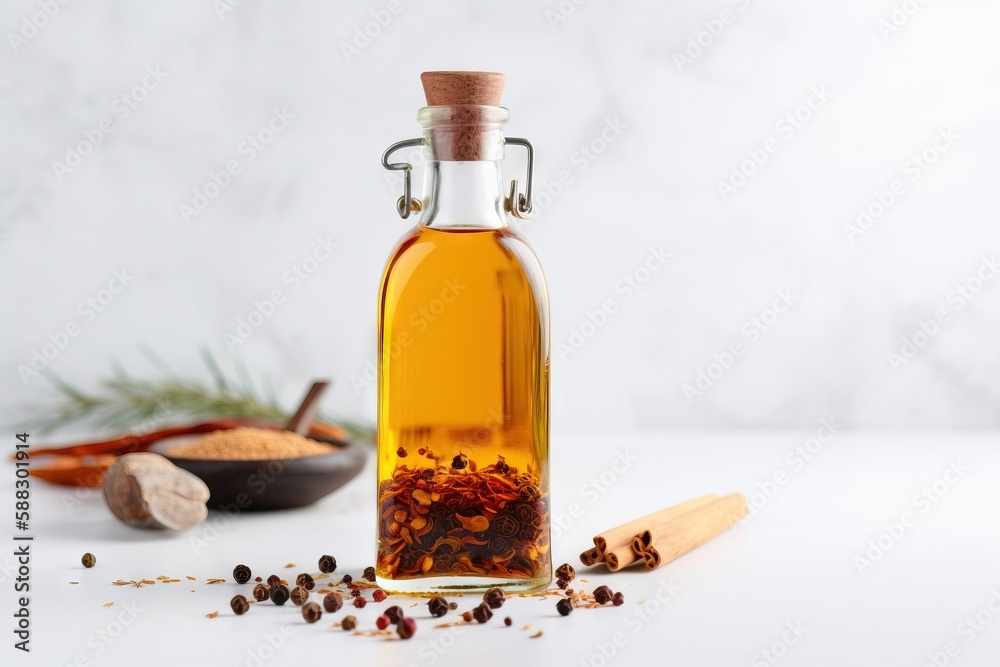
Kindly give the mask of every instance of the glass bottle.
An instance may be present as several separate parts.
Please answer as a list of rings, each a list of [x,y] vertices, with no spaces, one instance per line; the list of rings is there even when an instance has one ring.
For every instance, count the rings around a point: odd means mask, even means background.
[[[526,140],[504,139],[502,128],[508,117],[498,98],[476,93],[475,77],[501,76],[481,73],[428,73],[423,76],[429,105],[418,112],[424,138],[393,145],[383,157],[384,167],[406,170],[407,186],[397,208],[402,218],[418,211],[420,223],[404,235],[392,253],[383,274],[379,297],[378,340],[378,546],[376,570],[378,584],[390,591],[417,592],[480,590],[495,586],[510,590],[542,589],[551,581],[548,448],[549,348],[549,305],[543,273],[532,249],[506,222],[505,211],[521,217],[530,212],[531,146]],[[517,143],[529,149],[529,175],[525,196],[512,183],[509,198],[502,193],[500,167],[506,143]],[[390,153],[400,146],[422,144],[426,168],[423,200],[410,199],[409,164],[389,164]],[[458,93],[433,94],[434,83],[458,84]]]

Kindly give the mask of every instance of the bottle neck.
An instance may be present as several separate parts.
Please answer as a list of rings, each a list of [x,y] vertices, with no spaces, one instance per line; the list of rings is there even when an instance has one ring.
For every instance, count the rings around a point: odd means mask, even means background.
[[[503,205],[503,194],[499,160],[453,161],[430,160],[426,164],[424,193],[425,201],[420,225],[435,228],[499,229],[507,226]]]

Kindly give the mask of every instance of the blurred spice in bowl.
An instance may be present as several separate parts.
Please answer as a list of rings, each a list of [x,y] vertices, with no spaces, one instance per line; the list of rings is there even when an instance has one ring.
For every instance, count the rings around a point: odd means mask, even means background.
[[[338,451],[332,445],[305,437],[289,431],[244,427],[232,429],[215,431],[187,444],[178,444],[164,451],[167,456],[195,460],[212,460],[221,461],[283,459],[330,454]]]

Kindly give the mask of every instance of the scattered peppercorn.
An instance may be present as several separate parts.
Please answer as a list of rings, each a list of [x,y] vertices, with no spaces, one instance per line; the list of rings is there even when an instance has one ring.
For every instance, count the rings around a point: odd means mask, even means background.
[[[612,601],[614,606],[621,606],[624,602],[624,595],[620,592],[616,592],[613,596]]]
[[[302,606],[308,601],[309,593],[307,589],[302,586],[295,586],[290,593],[290,600],[297,606]]]
[[[353,577],[349,574],[345,574],[343,578],[342,579],[342,583],[347,584],[348,584],[352,583],[353,579]]]
[[[467,467],[469,460],[467,456],[460,453],[454,457],[452,462],[451,467],[457,470],[463,469]]]
[[[252,574],[250,568],[243,564],[238,564],[233,571],[233,577],[237,584],[244,584],[250,581]]]
[[[557,579],[566,581],[567,583],[573,580],[576,575],[575,570],[569,563],[564,563],[556,569],[555,574]]]
[[[458,603],[456,602],[449,602],[448,605],[449,610],[456,610],[458,607]]]
[[[479,623],[485,623],[492,618],[493,612],[487,603],[483,602],[473,610],[473,618]]]
[[[388,617],[383,614],[379,616],[376,620],[376,627],[380,630],[385,630],[389,626],[390,622]]]
[[[498,456],[498,461],[495,467],[498,473],[503,474],[507,474],[510,469],[503,456]]]
[[[355,597],[353,601],[353,605],[357,608],[363,608],[367,605],[367,601],[364,597]]]
[[[385,610],[384,614],[387,616],[392,624],[398,624],[403,617],[403,612],[401,608],[397,605],[393,605]]]
[[[380,589],[375,589],[372,594],[372,599],[376,602],[381,602],[383,601],[388,597],[384,590]]]
[[[512,619],[509,617],[505,617],[504,620],[504,625],[508,627],[512,626]]]
[[[81,561],[83,566],[88,569],[94,567],[96,563],[96,557],[91,553],[87,552],[82,556]]]
[[[361,594],[360,590],[356,588],[352,588],[351,591],[351,598],[355,598],[361,595]]]
[[[396,451],[396,453],[399,458],[403,458],[407,457],[408,453],[406,449],[404,447],[400,446]]]
[[[257,583],[261,583],[263,581],[262,577],[258,576],[254,578]]]
[[[302,606],[302,615],[304,620],[308,623],[314,623],[321,619],[322,611],[317,603],[313,602],[309,602]]]
[[[416,633],[416,621],[412,618],[408,617],[401,619],[397,626],[397,633],[401,639],[409,639]]]
[[[286,603],[290,597],[290,593],[288,589],[285,585],[279,583],[271,588],[269,593],[270,599],[273,603],[280,606]]]
[[[332,556],[328,555],[324,555],[319,558],[318,567],[321,572],[327,574],[334,572],[337,566],[337,560]]]
[[[371,566],[366,567],[362,576],[365,579],[371,582],[375,582],[375,567]]]
[[[418,454],[422,456],[425,455],[426,451],[426,449],[424,448],[419,448],[418,450]]]
[[[248,611],[250,607],[248,600],[242,595],[237,595],[231,599],[230,605],[234,613],[238,615],[242,615]]]
[[[462,617],[465,622],[472,622],[474,619],[474,614],[470,611],[467,611],[463,612]]]
[[[341,628],[346,631],[351,631],[355,629],[357,621],[356,617],[352,615],[347,615],[342,619],[341,624]]]
[[[558,579],[556,583],[557,587],[564,590],[568,587],[568,582],[562,579]]]
[[[437,596],[430,599],[427,604],[429,612],[433,617],[442,617],[447,613],[448,609],[447,601],[442,596]]]
[[[315,588],[315,582],[313,578],[310,574],[306,573],[302,573],[297,576],[296,581],[296,585],[304,588],[311,591]]]
[[[593,595],[598,604],[604,605],[611,601],[613,596],[612,592],[607,585],[603,585],[593,590]]]
[[[340,593],[334,591],[327,594],[323,600],[323,606],[326,611],[332,613],[340,610],[343,605],[343,599]]]
[[[496,609],[502,607],[505,600],[502,594],[498,595],[496,593],[488,592],[484,596],[484,603],[488,605],[492,609]]]
[[[568,616],[573,610],[572,602],[568,598],[564,598],[557,601],[556,608],[559,614],[563,616]]]
[[[261,602],[267,600],[269,596],[268,587],[264,584],[261,583],[256,585],[253,590],[253,597],[256,601]]]
[[[281,579],[277,575],[273,574],[267,578],[267,584],[269,588],[273,588],[276,586],[281,584]]]

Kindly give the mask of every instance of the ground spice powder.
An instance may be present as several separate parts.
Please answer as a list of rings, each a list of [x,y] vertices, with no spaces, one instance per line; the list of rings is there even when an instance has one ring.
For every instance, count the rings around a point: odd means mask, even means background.
[[[203,460],[251,460],[284,459],[327,454],[336,451],[333,446],[313,440],[289,431],[272,430],[246,427],[215,431],[190,444],[182,445],[169,449],[167,453],[171,456],[181,458]]]

